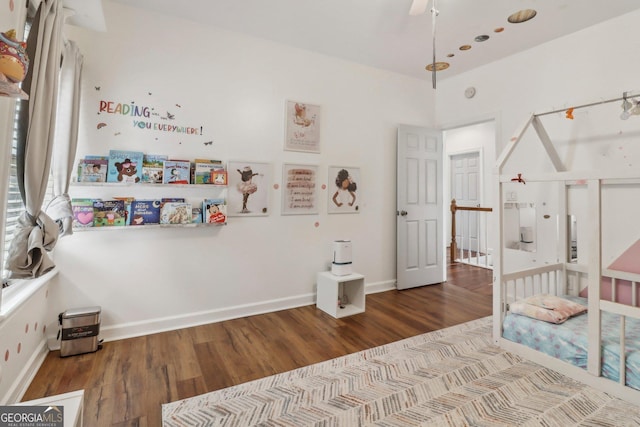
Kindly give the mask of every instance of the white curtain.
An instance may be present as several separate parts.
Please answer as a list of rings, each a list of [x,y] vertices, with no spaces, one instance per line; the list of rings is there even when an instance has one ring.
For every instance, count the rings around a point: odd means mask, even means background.
[[[23,88],[29,95],[29,121],[27,129],[26,142],[19,143],[17,154],[17,172],[18,184],[25,207],[25,211],[20,218],[8,253],[7,266],[12,278],[34,278],[43,275],[55,266],[47,253],[54,247],[58,236],[58,228],[54,221],[42,211],[42,203],[46,192],[49,176],[54,134],[58,88],[58,80],[61,56],[63,14],[61,0],[42,0],[35,17],[27,43],[27,47],[30,59],[30,69],[23,83]]]
[[[51,167],[52,171],[54,198],[46,208],[46,213],[55,220],[59,227],[60,236],[72,234],[73,215],[70,198],[68,194],[69,184],[74,168],[73,162],[76,154],[78,130],[78,122],[80,106],[80,86],[83,61],[83,57],[74,41],[66,41],[62,53],[63,60],[60,72],[59,91],[57,107],[57,114],[52,162]]]

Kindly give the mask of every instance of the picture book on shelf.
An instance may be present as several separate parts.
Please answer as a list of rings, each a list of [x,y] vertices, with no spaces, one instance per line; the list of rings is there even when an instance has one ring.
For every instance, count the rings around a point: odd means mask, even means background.
[[[186,202],[167,202],[161,207],[160,216],[160,224],[188,224],[192,223],[192,213],[191,204]]]
[[[189,184],[190,182],[191,170],[190,172],[191,164],[189,161],[179,160],[165,160],[163,170],[163,183],[168,184]]]
[[[226,186],[227,184],[227,171],[225,170],[215,170],[211,172],[213,184],[216,185],[221,185]]]
[[[160,214],[161,200],[134,200],[131,205],[131,220],[130,225],[134,226],[150,224],[160,224]]]
[[[130,225],[131,215],[131,205],[135,198],[131,197],[114,197],[114,200],[122,200],[124,203],[125,211],[124,209],[125,215],[125,225]]]
[[[162,198],[161,201],[161,208],[165,203],[170,202],[184,202],[186,201],[185,198],[179,197],[176,197],[172,198]]]
[[[200,224],[203,223],[202,216],[202,208],[200,207],[192,207],[192,223],[196,224]]]
[[[93,227],[94,215],[93,204],[96,199],[84,198],[80,198],[76,199],[72,199],[71,202],[73,217],[72,228],[80,228]]]
[[[224,166],[220,160],[195,159],[194,164],[194,184],[214,184],[213,175],[214,171],[224,170]]]
[[[227,215],[226,204],[225,200],[221,198],[215,199],[207,199],[203,200],[202,208],[203,218],[203,223],[208,223],[225,224]]]
[[[94,215],[94,222],[93,220],[94,227],[113,226],[124,226],[126,214],[125,211],[125,203],[121,200],[105,200],[103,201],[94,201],[93,205]]]
[[[85,158],[80,160],[78,164],[78,182],[106,182],[107,175],[108,159],[89,159]]]
[[[163,171],[164,161],[168,159],[168,156],[164,155],[144,154],[143,156],[141,182],[148,183],[163,184]]]
[[[107,182],[124,183],[136,183],[141,181],[141,170],[143,159],[143,153],[141,152],[122,150],[110,150],[109,155],[108,165]]]

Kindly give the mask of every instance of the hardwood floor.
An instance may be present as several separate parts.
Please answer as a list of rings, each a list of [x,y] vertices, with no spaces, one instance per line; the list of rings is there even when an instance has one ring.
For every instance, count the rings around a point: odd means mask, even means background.
[[[49,353],[22,400],[29,400],[85,388],[84,422],[86,426],[161,426],[161,404],[189,397],[271,375],[490,315],[492,310],[492,271],[461,264],[449,264],[447,283],[399,291],[390,291],[368,295],[366,299],[366,312],[342,319],[335,319],[312,306],[298,308],[130,339],[105,343],[104,348],[97,353],[60,358],[58,351]]]

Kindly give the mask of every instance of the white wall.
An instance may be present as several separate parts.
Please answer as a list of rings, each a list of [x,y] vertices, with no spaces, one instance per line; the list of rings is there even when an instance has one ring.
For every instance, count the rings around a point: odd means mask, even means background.
[[[60,240],[54,255],[61,272],[54,284],[54,314],[72,306],[101,305],[103,310],[103,336],[113,338],[313,303],[316,272],[328,269],[331,242],[336,239],[353,240],[354,270],[363,273],[369,289],[389,289],[395,284],[395,161],[397,124],[430,125],[433,121],[433,98],[428,82],[369,68],[348,62],[116,4],[104,2],[108,33],[97,33],[69,27],[68,37],[77,41],[84,56],[83,92],[78,155],[105,154],[111,149],[130,149],[188,159],[199,157],[268,162],[274,166],[269,217],[231,217],[226,227],[123,230],[80,232]],[[281,190],[272,187],[281,183],[282,162],[318,164],[321,182],[328,182],[327,169],[330,165],[361,167],[361,179],[357,189],[362,212],[350,215],[327,215],[327,200],[331,185],[320,191],[319,215],[281,216],[280,202]],[[284,105],[287,98],[322,106],[321,155],[283,151]],[[131,118],[97,113],[100,99],[162,106],[176,116],[175,124],[203,127],[203,136],[177,135],[134,128]],[[71,196],[205,197],[199,189],[145,189],[139,186],[119,189],[75,187],[70,190]]]
[[[438,123],[454,123],[474,122],[479,115],[499,115],[497,132],[502,135],[497,153],[508,143],[532,113],[538,113],[621,96],[624,91],[640,89],[636,71],[640,65],[637,54],[639,42],[634,36],[640,15],[637,11],[460,75],[441,80],[436,93],[436,119]],[[559,155],[570,170],[631,170],[639,166],[640,152],[637,136],[640,131],[640,117],[635,116],[626,121],[620,120],[620,103],[574,111],[574,120],[566,120],[564,112],[542,118],[547,130],[558,146]],[[507,173],[529,173],[552,170],[536,137],[528,136],[506,168]],[[609,262],[640,237],[640,231],[635,222],[624,221],[611,226],[615,229],[603,238],[603,263]],[[471,101],[464,98],[464,89],[474,85],[478,91]],[[545,262],[540,258],[542,251],[527,255],[527,263]],[[545,196],[527,195],[540,206],[545,200]],[[632,198],[629,213],[637,210],[638,201]],[[555,259],[556,252],[544,253],[544,260]],[[555,208],[547,205],[551,213]]]

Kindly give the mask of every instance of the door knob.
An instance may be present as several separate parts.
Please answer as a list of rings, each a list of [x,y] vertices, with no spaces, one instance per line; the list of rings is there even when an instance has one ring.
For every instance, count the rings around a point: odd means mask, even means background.
[[[407,211],[402,210],[401,212],[400,210],[400,215],[402,216],[406,216],[408,214]]]

